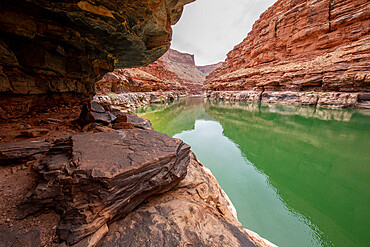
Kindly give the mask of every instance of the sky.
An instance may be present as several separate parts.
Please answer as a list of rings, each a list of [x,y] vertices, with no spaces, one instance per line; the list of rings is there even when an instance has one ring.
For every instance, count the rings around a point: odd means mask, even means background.
[[[199,0],[185,6],[184,11],[180,20],[173,28],[173,36],[171,48],[183,52],[194,54],[196,65],[207,65],[216,63],[225,60],[226,54],[245,38],[251,29],[253,24],[265,10],[277,1],[275,0]]]

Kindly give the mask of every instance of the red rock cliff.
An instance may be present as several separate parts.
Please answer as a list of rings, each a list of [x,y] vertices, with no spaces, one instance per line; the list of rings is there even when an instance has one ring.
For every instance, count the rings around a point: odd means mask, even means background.
[[[244,41],[237,45],[228,53],[226,61],[221,66],[208,76],[204,88],[209,91],[240,90],[258,89],[276,91],[336,91],[343,92],[370,91],[370,39],[369,35],[370,27],[370,3],[366,0],[280,0],[261,15]]]
[[[195,64],[194,55],[179,52],[170,48],[159,60],[150,65],[146,67],[141,67],[140,69],[149,73],[161,79],[179,83],[187,87],[189,92],[192,94],[200,93],[202,86],[206,76],[204,73],[197,69]]]
[[[99,92],[138,92],[161,91],[187,91],[191,94],[199,94],[206,76],[209,72],[214,70],[219,64],[206,66],[195,66],[194,55],[179,52],[170,48],[162,57],[153,63],[145,67],[141,67],[134,69],[118,69],[104,76],[96,85]]]

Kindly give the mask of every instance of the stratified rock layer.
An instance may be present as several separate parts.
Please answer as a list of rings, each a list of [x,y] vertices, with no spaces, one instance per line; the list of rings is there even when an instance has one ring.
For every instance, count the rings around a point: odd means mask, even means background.
[[[112,93],[108,95],[103,95],[99,94],[94,96],[94,100],[102,105],[107,109],[115,113],[116,114],[120,114],[120,112],[131,112],[136,109],[148,105],[152,103],[162,103],[176,99],[179,99],[180,97],[187,96],[182,94],[178,91],[173,92],[169,91],[167,92],[150,92],[128,93],[114,94]]]
[[[36,105],[50,98],[68,102],[73,100],[80,101],[85,101],[94,93],[94,83],[106,73],[115,68],[143,66],[153,62],[166,52],[170,45],[172,32],[171,26],[179,20],[183,9],[183,5],[195,0],[155,0],[133,1],[80,1],[6,0],[0,2],[0,90],[1,98],[7,97],[5,102],[0,101],[0,112],[25,111],[29,110],[22,105]],[[13,109],[9,109],[5,104],[10,101],[20,101]],[[61,98],[60,94],[66,95]]]
[[[245,247],[252,246],[274,246],[267,241],[254,234],[242,228],[236,217],[235,210],[216,180],[210,172],[192,154],[190,163],[187,170],[187,176],[175,187],[168,192],[160,196],[154,196],[149,198],[138,208],[123,219],[113,223],[109,227],[109,231],[97,246],[101,247],[110,246],[207,246],[241,246]]]
[[[362,93],[354,92],[356,93],[340,92],[313,92],[315,91],[307,92],[285,91],[260,91],[246,90],[244,91],[215,91],[205,94],[209,98],[219,100],[239,101],[254,102],[288,104],[294,104],[320,107],[341,108],[365,108],[370,109],[370,93]]]
[[[149,73],[163,80],[167,81],[175,82],[179,83],[187,88],[190,94],[199,94],[206,76],[202,71],[198,70],[195,64],[194,55],[189,54],[180,52],[172,49],[169,49],[159,60],[150,65],[146,67],[141,67],[140,69]]]
[[[78,241],[76,246],[140,246],[181,246],[189,244],[204,246],[275,246],[254,233],[243,228],[237,219],[235,209],[211,172],[198,161],[187,145],[160,133],[135,129],[116,132],[114,130],[96,134],[81,134],[49,143],[49,151],[45,151],[44,145],[37,145],[32,148],[44,155],[36,166],[38,177],[34,175],[29,166],[16,165],[9,160],[8,166],[0,166],[4,180],[0,180],[0,187],[8,201],[1,200],[0,208],[7,209],[6,222],[0,221],[0,237],[7,246],[55,246],[59,239],[68,241],[60,246],[67,246]],[[30,189],[32,193],[28,193],[26,202],[21,205],[21,214],[42,211],[48,214],[35,214],[22,219],[16,219],[12,205],[18,205]],[[19,152],[17,159],[23,156],[24,163],[30,157],[27,151],[31,143],[17,144]],[[0,151],[9,150],[9,144],[0,144]],[[17,182],[8,187],[10,179],[18,178]],[[56,209],[59,215],[48,209]]]
[[[164,79],[160,79],[157,77],[138,68],[133,68],[131,69],[117,69],[112,72],[107,73],[101,80],[96,83],[97,94],[121,93],[130,92],[147,92],[170,91],[178,91],[186,94],[187,88],[176,81]],[[158,70],[166,71],[164,67],[163,67]],[[157,62],[153,63],[156,64]]]
[[[226,60],[221,66],[208,76],[204,88],[208,91],[252,90],[263,91],[306,91],[359,92],[370,92],[370,76],[369,72],[370,62],[370,3],[366,0],[325,0],[319,1],[297,0],[279,0],[265,12],[261,16],[255,23],[252,30],[244,41],[237,45],[228,55]]]
[[[57,231],[61,239],[65,240],[70,244],[74,244],[91,234],[95,233],[109,221],[125,216],[150,195],[166,191],[174,186],[185,177],[189,160],[190,147],[178,139],[171,138],[166,135],[150,130],[131,129],[114,132],[107,132],[92,134],[78,134],[71,137],[55,141],[53,146],[41,160],[37,168],[40,178],[39,183],[34,191],[28,195],[23,208],[22,213],[26,215],[47,209],[55,209],[62,216]]]
[[[162,57],[153,63],[145,67],[141,67],[133,69],[117,69],[113,72],[107,73],[101,80],[96,83],[97,91],[104,93],[113,92],[117,93],[128,92],[139,92],[162,91],[179,91],[184,92],[186,91],[191,94],[200,94],[203,83],[207,75],[219,66],[222,65],[220,63],[206,66],[196,66],[195,64],[194,55],[179,52],[170,48]]]

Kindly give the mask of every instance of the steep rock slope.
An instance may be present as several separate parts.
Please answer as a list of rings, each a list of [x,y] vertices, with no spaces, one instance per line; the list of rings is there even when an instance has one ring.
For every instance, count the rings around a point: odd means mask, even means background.
[[[212,72],[219,67],[220,67],[223,62],[219,62],[219,63],[209,65],[201,66],[197,66],[198,70],[202,71],[204,74],[208,75]]]
[[[27,111],[35,105],[49,105],[59,101],[71,102],[73,98],[77,102],[85,101],[94,93],[94,83],[106,73],[117,67],[135,67],[150,64],[160,57],[169,48],[172,34],[171,26],[179,20],[183,9],[183,5],[195,0],[155,0],[133,1],[66,1],[20,0],[14,1],[6,0],[0,2],[0,95],[0,117],[10,117]],[[10,99],[14,102],[11,106],[7,103]]]
[[[157,77],[138,68],[132,68],[130,69],[117,69],[104,75],[102,79],[95,84],[97,93],[98,94],[120,93],[127,92],[145,92],[168,91],[177,91],[186,94],[187,88],[178,82],[172,80],[160,79]],[[171,75],[169,71],[164,70],[164,68],[160,68],[159,70]]]
[[[172,198],[177,198],[189,204],[196,204],[195,213],[208,211],[207,215],[214,220],[207,222],[209,226],[193,231],[181,231],[181,240],[175,228],[167,235],[181,245],[188,239],[196,238],[207,244],[209,239],[232,240],[231,246],[247,246],[267,246],[264,241],[243,229],[233,213],[229,202],[214,178],[212,185],[206,182],[211,176],[202,169],[192,170],[190,164],[202,167],[190,151],[190,147],[180,141],[154,131],[147,120],[120,111],[110,112],[96,102],[87,100],[92,97],[94,82],[116,65],[126,67],[143,66],[153,61],[168,49],[171,35],[171,27],[180,17],[183,5],[192,0],[94,1],[81,1],[7,0],[0,3],[0,143],[0,246],[95,246],[107,234],[120,234],[112,224],[120,219],[126,220],[120,225],[134,223],[135,218],[123,218],[127,214],[137,216],[147,209],[139,203],[151,201],[150,207],[169,209],[163,203],[167,198],[165,192],[176,188],[190,173],[200,178],[194,183],[181,184],[184,189],[177,196],[171,193]],[[139,227],[161,229],[161,224],[146,221]],[[149,239],[155,243],[164,239],[148,231],[145,240]],[[176,219],[186,219],[186,211],[176,208]],[[201,226],[201,218],[195,216],[193,225]],[[142,246],[142,241],[130,241],[132,246]],[[136,238],[136,232],[131,232],[126,236]],[[229,230],[227,234],[218,230],[222,227]],[[114,242],[119,245],[125,242],[126,238]],[[32,107],[43,103],[45,108]],[[162,200],[155,201],[151,195]],[[59,102],[74,105],[55,104]],[[106,246],[112,246],[108,239]],[[201,204],[197,195],[203,199]],[[179,226],[186,226],[180,221]],[[206,183],[210,189],[203,187]],[[81,103],[85,103],[81,111]]]
[[[170,48],[162,57],[153,63],[145,67],[141,67],[133,69],[117,69],[113,72],[108,73],[96,84],[98,92],[137,92],[160,91],[187,91],[191,94],[199,94],[203,85],[204,80],[208,74],[220,65],[220,63],[214,65],[202,66],[195,66],[194,55],[179,52]]]
[[[217,69],[207,77],[204,89],[210,91],[250,90],[261,91],[313,91],[358,92],[370,92],[370,76],[369,72],[370,62],[370,3],[365,0],[318,0],[314,1],[302,0],[280,0],[263,13],[255,23],[252,30],[244,40],[228,53],[226,61]]]

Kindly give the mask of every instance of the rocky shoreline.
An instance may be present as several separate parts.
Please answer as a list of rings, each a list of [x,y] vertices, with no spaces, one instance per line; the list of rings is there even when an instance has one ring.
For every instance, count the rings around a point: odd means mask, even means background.
[[[370,37],[368,2],[363,0],[349,0],[333,1],[329,0],[315,1],[298,0],[294,1],[280,0],[262,14],[244,40],[233,48],[228,54],[224,63],[207,77],[203,89],[208,92],[213,91],[244,91],[236,93],[225,93],[234,95],[216,96],[224,98],[246,98],[251,101],[289,103],[330,107],[344,107],[369,108],[369,85],[370,47],[369,43]]]
[[[205,97],[212,99],[221,100],[238,101],[253,102],[268,103],[291,104],[333,108],[357,108],[370,109],[370,93],[364,92],[313,92],[315,91],[307,92],[283,91],[258,91],[251,90],[247,91],[214,91],[205,93]]]
[[[178,99],[182,97],[186,97],[188,94],[178,91],[167,91],[165,92],[140,92],[120,93],[98,94],[93,97],[94,101],[102,105],[111,111],[131,112],[136,109],[146,106],[153,103],[162,103],[173,100]]]
[[[79,133],[72,133],[50,139],[47,135],[37,141],[6,142],[0,145],[0,189],[5,196],[0,202],[1,211],[8,213],[0,215],[0,237],[7,247],[15,244],[31,246],[111,246],[121,245],[140,246],[144,243],[148,246],[168,246],[194,244],[204,246],[275,246],[254,232],[244,229],[237,219],[235,209],[211,172],[198,161],[188,145],[179,140],[153,130],[149,122],[130,113],[107,111],[96,102],[91,102],[89,106],[85,106],[78,121],[82,129]],[[11,187],[6,185],[13,180]]]

